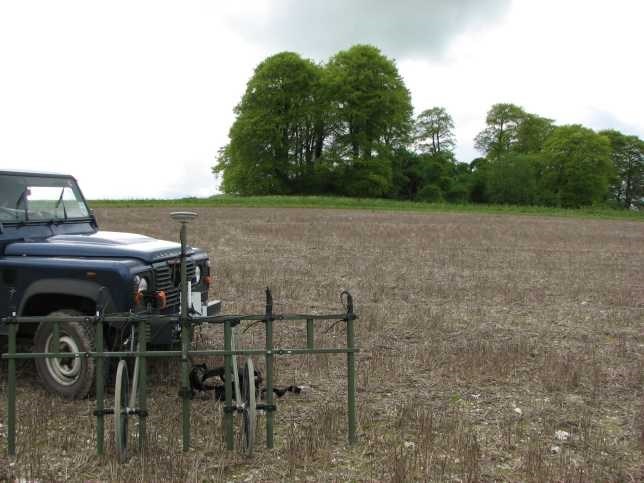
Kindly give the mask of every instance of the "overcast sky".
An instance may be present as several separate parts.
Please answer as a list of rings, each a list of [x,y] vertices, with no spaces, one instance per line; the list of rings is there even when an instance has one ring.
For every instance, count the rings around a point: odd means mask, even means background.
[[[371,0],[267,0],[229,2],[185,0],[178,1],[0,0],[0,168],[56,171],[75,174],[88,198],[114,198],[207,196],[215,193],[217,184],[210,171],[218,149],[226,143],[234,109],[256,65],[267,56],[288,49],[319,62],[356,43],[371,43],[395,60],[410,92],[417,112],[436,105],[446,107],[456,123],[457,159],[468,162],[478,155],[472,146],[475,134],[483,128],[485,115],[492,103],[511,102],[561,123],[580,123],[596,129],[615,128],[644,138],[643,66],[642,61],[644,2],[637,0]]]

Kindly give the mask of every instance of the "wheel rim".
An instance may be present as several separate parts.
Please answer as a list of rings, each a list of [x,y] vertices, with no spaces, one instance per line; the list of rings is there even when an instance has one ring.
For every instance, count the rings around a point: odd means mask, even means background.
[[[126,361],[122,360],[118,363],[115,387],[114,415],[115,421],[115,441],[119,460],[124,462],[127,458],[128,434],[128,419],[127,410],[129,386],[129,381],[127,365]]]
[[[69,353],[71,357],[53,358],[45,358],[46,366],[53,379],[59,384],[65,386],[69,386],[75,383],[79,379],[82,366],[81,358],[73,355],[79,353],[80,349],[78,343],[70,335],[62,334],[59,338],[59,346],[56,347],[53,340],[53,333],[47,338],[46,345],[46,352],[52,352]]]

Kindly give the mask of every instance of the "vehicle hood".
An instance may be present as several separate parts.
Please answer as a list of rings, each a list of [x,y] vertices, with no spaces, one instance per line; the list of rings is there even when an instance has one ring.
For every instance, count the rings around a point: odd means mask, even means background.
[[[56,235],[43,239],[17,241],[7,246],[5,250],[5,255],[22,256],[72,257],[134,258],[150,263],[180,256],[180,244],[153,238],[137,234],[103,231],[99,231],[91,234],[72,234]],[[193,249],[189,249],[190,254],[195,251]]]

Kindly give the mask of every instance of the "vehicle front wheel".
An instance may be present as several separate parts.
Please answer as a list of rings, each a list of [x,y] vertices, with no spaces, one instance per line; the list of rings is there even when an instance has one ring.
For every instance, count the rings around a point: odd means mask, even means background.
[[[73,310],[51,312],[50,317],[60,317],[61,321],[59,325],[59,347],[56,346],[53,336],[53,323],[40,324],[34,337],[34,352],[38,353],[53,352],[69,353],[70,357],[54,358],[42,358],[36,359],[36,366],[40,379],[48,390],[69,399],[80,399],[86,397],[93,386],[95,375],[95,363],[93,358],[83,357],[75,357],[74,354],[80,352],[88,352],[94,350],[95,331],[93,326],[84,323],[65,321],[66,316],[83,316],[80,312]]]

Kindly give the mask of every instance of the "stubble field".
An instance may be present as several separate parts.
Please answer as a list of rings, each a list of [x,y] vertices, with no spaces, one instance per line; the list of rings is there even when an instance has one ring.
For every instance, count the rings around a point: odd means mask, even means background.
[[[177,364],[153,363],[148,450],[118,465],[110,438],[106,458],[95,457],[94,400],[70,402],[48,395],[40,388],[31,363],[19,364],[18,461],[6,458],[6,426],[0,429],[0,480],[20,477],[38,479],[202,480],[207,479],[275,480],[598,481],[643,481],[644,469],[644,222],[600,221],[524,216],[465,214],[424,214],[302,209],[200,208],[198,223],[190,231],[191,244],[207,249],[213,262],[215,281],[210,297],[223,299],[225,313],[263,312],[263,288],[272,287],[277,311],[339,311],[341,289],[352,291],[360,318],[357,322],[359,445],[346,446],[346,356],[277,357],[276,384],[308,384],[309,392],[280,398],[276,415],[276,448],[270,452],[261,445],[251,460],[225,451],[222,439],[222,405],[202,396],[193,401],[193,450],[181,453]],[[167,239],[178,238],[167,208],[100,208],[96,211],[102,229],[143,233]],[[276,322],[275,343],[283,347],[304,346],[306,338],[303,325]],[[342,346],[345,337],[343,325],[319,325],[315,342],[320,346]],[[223,347],[219,328],[196,330],[195,341],[200,346]],[[260,348],[264,329],[257,325],[243,335],[241,345]],[[6,399],[6,366],[0,376],[0,398]],[[0,413],[4,422],[6,407],[3,402]]]

